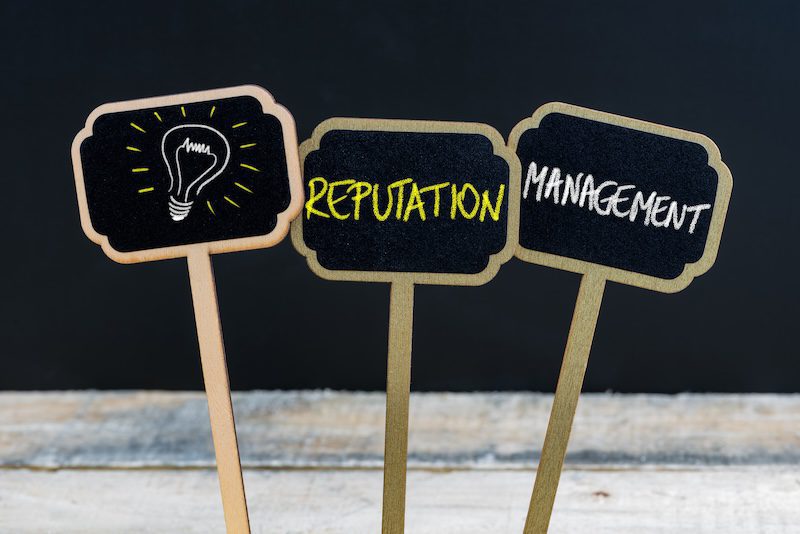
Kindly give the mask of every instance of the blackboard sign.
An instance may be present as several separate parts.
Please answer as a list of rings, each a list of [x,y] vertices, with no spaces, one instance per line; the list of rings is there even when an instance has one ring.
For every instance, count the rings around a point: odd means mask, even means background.
[[[82,224],[87,235],[117,261],[131,262],[187,256],[187,247],[201,243],[211,253],[272,246],[286,235],[289,223],[302,204],[295,129],[291,115],[264,90],[254,86],[232,88],[109,104],[96,108],[73,143],[73,159]]]
[[[513,254],[518,230],[519,161],[495,129],[481,124],[395,120],[381,120],[335,118],[323,122],[299,148],[306,199],[301,215],[292,224],[292,242],[318,276],[334,280],[391,282],[390,298],[382,520],[382,532],[404,532],[406,476],[414,298],[414,284],[475,285],[488,282]]]
[[[306,199],[305,206],[293,229],[293,241],[316,273],[325,278],[344,280],[396,281],[401,277],[416,283],[455,284],[477,284],[487,282],[512,254],[516,242],[519,177],[519,164],[498,133],[489,126],[478,124],[391,120],[344,119],[325,120],[300,147]]]
[[[520,159],[522,172],[519,244],[517,255],[524,260],[578,272],[599,274],[605,279],[667,292],[680,290],[709,268],[715,259],[732,185],[730,174],[713,142],[702,135],[559,103],[544,106],[514,128],[509,143]]]

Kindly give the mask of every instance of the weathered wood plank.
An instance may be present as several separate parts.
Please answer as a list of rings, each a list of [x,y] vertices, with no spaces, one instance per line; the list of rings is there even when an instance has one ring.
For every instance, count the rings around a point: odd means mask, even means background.
[[[733,466],[701,470],[670,470],[643,469],[615,471],[565,470],[555,505],[551,533],[636,534],[646,533],[741,534],[782,534],[796,531],[800,522],[800,468],[784,466],[749,467]],[[29,533],[216,533],[224,530],[216,473],[212,470],[67,470],[55,471],[0,470],[0,532]],[[253,533],[364,533],[380,531],[381,472],[377,470],[248,470],[245,475]],[[521,532],[532,482],[532,472],[484,470],[446,472],[411,471],[408,480],[407,533],[412,534],[448,534]]]
[[[636,533],[644,532],[749,533],[781,534],[798,530],[800,511],[800,396],[748,395],[586,395],[579,406],[569,460],[556,501],[551,532]],[[0,393],[0,498],[0,532],[221,532],[224,528],[211,443],[205,399],[201,393],[130,392],[77,392],[69,393]],[[319,392],[257,392],[234,395],[244,462],[256,468],[245,473],[254,532],[342,533],[379,532],[384,398],[381,394]],[[416,394],[412,396],[407,523],[409,533],[477,533],[520,532],[532,486],[534,461],[544,433],[551,397],[544,394]]]
[[[590,394],[581,398],[567,457],[567,465],[667,465],[800,464],[800,395],[679,395],[675,396]],[[131,467],[212,466],[214,461],[206,402],[202,393],[144,392],[70,392],[62,393],[0,393],[0,466],[63,467]],[[254,392],[233,394],[243,464],[250,467],[335,466],[374,467],[382,466],[384,402],[382,393],[303,392]],[[539,453],[553,396],[527,393],[414,393],[411,398],[409,456],[410,467],[533,469]]]

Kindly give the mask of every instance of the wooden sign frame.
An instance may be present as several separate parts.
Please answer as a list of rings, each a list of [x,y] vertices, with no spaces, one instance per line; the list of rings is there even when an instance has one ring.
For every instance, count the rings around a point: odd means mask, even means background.
[[[272,247],[284,239],[289,231],[291,220],[299,213],[303,203],[303,190],[300,176],[294,174],[294,169],[299,169],[299,160],[296,147],[285,143],[285,153],[292,201],[285,211],[278,215],[278,220],[274,230],[265,235],[159,248],[132,252],[121,252],[111,246],[107,237],[94,229],[90,217],[80,153],[81,143],[92,135],[94,123],[101,115],[152,107],[175,106],[239,96],[251,96],[261,103],[263,112],[277,117],[283,129],[285,139],[297,139],[294,119],[286,108],[277,103],[270,93],[261,87],[252,85],[234,87],[103,104],[91,112],[84,127],[74,138],[71,150],[81,223],[84,232],[91,241],[101,246],[102,250],[114,261],[125,264],[186,257],[199,252],[214,254]]]
[[[307,246],[303,238],[303,216],[298,217],[293,224],[291,233],[294,246],[306,259],[311,270],[320,277],[329,280],[363,282],[384,282],[391,283],[388,346],[382,529],[383,534],[401,534],[404,530],[408,432],[408,418],[411,372],[411,357],[413,328],[414,284],[469,286],[485,284],[496,275],[501,265],[511,259],[517,246],[519,217],[520,164],[515,153],[507,147],[501,134],[490,126],[478,123],[448,122],[389,119],[331,118],[318,125],[311,137],[300,145],[301,173],[308,155],[319,149],[322,137],[332,130],[425,133],[477,134],[491,140],[494,154],[505,160],[509,168],[509,185],[506,195],[507,200],[506,243],[499,253],[490,255],[486,268],[479,273],[473,274],[330,270],[321,265],[314,250]]]
[[[272,247],[281,241],[288,233],[292,219],[298,215],[303,206],[303,190],[297,151],[297,138],[294,120],[288,110],[277,103],[269,92],[259,86],[250,85],[221,89],[126,101],[101,105],[90,114],[83,129],[74,138],[71,149],[81,224],[84,232],[91,241],[99,245],[108,257],[120,263],[134,263],[185,257],[187,259],[202,367],[226,526],[228,534],[250,533],[250,527],[235,425],[211,256],[213,254]],[[275,116],[281,124],[290,199],[287,208],[278,214],[275,226],[268,234],[126,252],[118,251],[110,244],[109,239],[94,228],[90,215],[80,149],[82,143],[92,135],[95,121],[104,114],[167,106],[178,106],[239,96],[251,96],[260,102],[263,113]]]
[[[708,155],[708,165],[716,171],[718,178],[712,216],[703,254],[697,262],[685,264],[682,274],[669,280],[557,255],[526,249],[520,243],[515,255],[523,261],[582,274],[581,281],[536,477],[524,529],[525,534],[546,534],[548,528],[576,408],[582,386],[606,283],[610,281],[666,293],[674,293],[687,287],[694,278],[706,272],[713,264],[716,258],[733,185],[730,169],[722,162],[720,151],[711,139],[700,134],[559,102],[545,104],[537,109],[532,116],[521,121],[513,129],[509,137],[508,147],[516,154],[521,136],[528,130],[538,128],[543,118],[553,112],[698,144],[703,147]]]
[[[537,109],[532,116],[521,121],[511,131],[508,146],[516,154],[520,137],[528,130],[538,128],[543,118],[552,113],[558,113],[634,130],[698,144],[704,148],[708,155],[708,164],[717,172],[719,179],[714,207],[704,253],[697,262],[686,264],[682,273],[674,279],[669,280],[557,255],[534,251],[518,246],[515,256],[524,261],[586,275],[590,274],[605,280],[666,293],[674,293],[686,288],[692,280],[708,271],[716,259],[732,187],[731,172],[722,161],[719,149],[711,139],[701,134],[559,102],[545,104]]]
[[[292,242],[299,253],[305,257],[312,272],[325,279],[340,281],[375,282],[440,285],[473,286],[485,284],[497,274],[501,265],[512,258],[516,249],[519,223],[519,204],[511,201],[519,190],[520,182],[520,167],[516,154],[510,151],[500,133],[489,125],[478,123],[392,119],[336,118],[326,119],[315,128],[310,139],[303,142],[299,149],[302,170],[307,155],[319,149],[322,137],[330,131],[343,130],[390,132],[476,134],[488,138],[492,143],[494,154],[506,160],[510,169],[510,185],[507,193],[508,205],[508,222],[506,246],[499,252],[490,256],[488,265],[481,273],[469,274],[433,273],[421,272],[407,273],[380,271],[353,271],[325,269],[318,261],[316,252],[305,244],[302,237],[303,217],[298,217],[292,228]]]

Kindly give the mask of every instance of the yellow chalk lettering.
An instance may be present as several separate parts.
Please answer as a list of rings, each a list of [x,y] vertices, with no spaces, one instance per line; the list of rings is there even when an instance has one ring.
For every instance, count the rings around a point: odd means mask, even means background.
[[[344,220],[350,217],[351,213],[344,214],[340,213],[336,210],[335,205],[348,197],[348,195],[346,194],[334,199],[334,189],[339,186],[349,185],[354,183],[355,179],[347,179],[331,182],[329,183],[328,187],[327,198],[328,208],[331,214],[337,219]]]
[[[420,193],[425,193],[429,191],[434,191],[435,198],[434,203],[433,213],[434,217],[438,217],[440,210],[440,190],[448,186],[450,182],[443,182],[438,184],[424,187],[419,189]]]
[[[309,190],[309,198],[306,202],[305,205],[307,220],[311,218],[312,213],[325,218],[330,218],[330,215],[314,208],[314,203],[324,197],[327,189],[327,180],[322,177],[315,177],[310,180],[308,184]],[[317,194],[316,189],[316,184],[321,183],[321,189]]]
[[[354,220],[360,220],[360,211],[361,201],[368,196],[369,196],[372,190],[372,185],[367,182],[359,181],[347,188],[348,195],[354,188],[356,191],[352,198],[354,203]]]
[[[378,203],[379,189],[379,184],[375,183],[373,188],[372,195],[373,211],[375,218],[379,221],[385,221],[387,220],[392,209],[393,203],[393,197],[391,189],[387,187],[388,200],[388,204],[384,213],[382,215],[379,211]]]
[[[467,182],[463,185],[458,197],[458,208],[462,215],[466,219],[473,219],[480,207],[480,195],[477,190],[472,184]],[[465,211],[464,200],[468,189],[474,197],[474,206],[470,212]]]
[[[456,183],[451,186],[451,197],[452,195],[450,215],[451,220],[455,219],[459,197]]]
[[[416,183],[413,183],[409,197],[409,200],[404,213],[403,219],[404,223],[408,221],[412,210],[417,209],[419,216],[422,221],[426,221],[426,215],[424,209],[424,203],[421,197],[420,191]]]
[[[495,205],[492,208],[488,190],[484,191],[482,197],[481,211],[480,214],[479,219],[482,223],[485,219],[486,212],[488,211],[490,216],[494,221],[498,221],[500,216],[500,210],[504,194],[505,184],[501,184],[499,188]]]
[[[387,187],[392,188],[398,188],[397,204],[395,218],[400,220],[402,216],[402,212],[404,196],[404,186],[409,183],[413,181],[410,177],[405,179],[399,180],[392,183]]]
[[[463,183],[441,182],[423,187],[412,178],[399,179],[384,186],[387,198],[383,206],[380,191],[381,184],[364,180],[348,179],[334,181],[318,176],[309,180],[305,208],[306,218],[310,219],[315,216],[340,220],[361,220],[362,206],[371,194],[372,213],[375,219],[381,223],[391,218],[408,223],[415,211],[420,221],[427,221],[432,212],[434,218],[438,218],[445,208],[441,205],[447,201],[445,190],[450,187],[450,219],[454,221],[457,217],[469,220],[478,218],[481,223],[488,220],[487,215],[495,222],[500,220],[502,207],[505,200],[506,184],[500,184],[495,196],[490,189],[480,191],[470,182]],[[423,194],[433,192],[432,198]],[[468,197],[472,197],[473,203],[469,205]]]

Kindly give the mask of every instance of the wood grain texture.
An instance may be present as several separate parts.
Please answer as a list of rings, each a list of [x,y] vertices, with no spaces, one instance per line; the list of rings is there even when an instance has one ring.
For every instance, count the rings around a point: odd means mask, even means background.
[[[635,533],[778,534],[797,532],[800,508],[800,395],[627,395],[591,394],[581,397],[551,522],[551,533],[631,534]],[[0,393],[0,533],[125,533],[217,533],[225,529],[204,393],[120,392]],[[381,529],[381,503],[384,395],[373,393],[301,392],[252,392],[233,395],[243,456],[254,533],[370,533]],[[543,439],[552,396],[526,393],[424,394],[411,394],[408,486],[405,523],[407,533],[520,533],[524,523],[539,445]]]
[[[563,474],[550,530],[554,534],[658,534],[673,533],[712,534],[785,534],[796,532],[800,521],[800,470],[797,466],[757,468],[736,466],[701,470],[634,470],[608,471],[566,470]],[[225,530],[215,471],[205,470],[163,470],[103,471],[67,470],[52,472],[17,470],[0,470],[0,532],[20,534],[54,532],[62,534],[151,533],[218,533]],[[359,534],[379,532],[381,524],[381,470],[245,470],[253,532],[276,534]],[[531,472],[498,470],[439,472],[409,471],[406,531],[410,534],[492,534],[519,533],[523,526],[532,476]]]
[[[566,466],[684,466],[800,464],[800,395],[647,395],[583,394],[577,410],[566,460]],[[215,467],[206,396],[201,392],[134,391],[130,392],[0,392],[0,467],[64,468]],[[268,392],[233,393],[233,401],[243,465],[253,468],[286,467],[382,467],[385,395],[381,393],[355,393],[320,391]],[[553,396],[535,393],[414,393],[410,401],[409,462],[411,468],[532,469],[539,457]]]
[[[387,367],[386,411],[383,482],[382,527],[383,534],[402,534],[404,530],[409,415],[414,297],[414,284],[409,282],[393,282],[391,286],[389,326],[389,341]]]
[[[216,294],[216,288],[210,256],[204,250],[188,254],[188,265],[204,382],[206,393],[220,489],[228,534],[250,534],[250,528],[236,433],[224,347]]]
[[[547,533],[572,426],[582,386],[606,283],[602,277],[586,273],[582,278],[555,394],[524,529],[524,534],[543,534]]]

